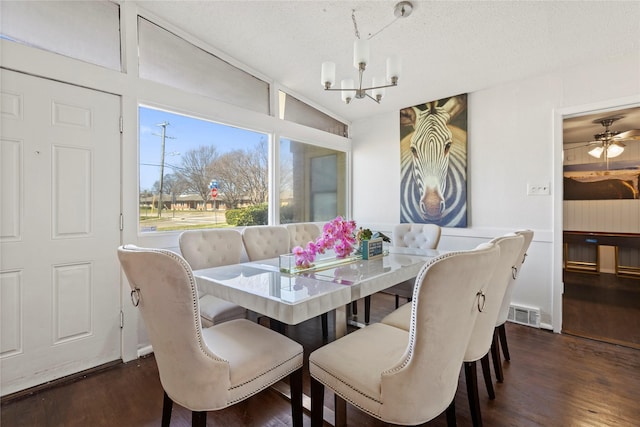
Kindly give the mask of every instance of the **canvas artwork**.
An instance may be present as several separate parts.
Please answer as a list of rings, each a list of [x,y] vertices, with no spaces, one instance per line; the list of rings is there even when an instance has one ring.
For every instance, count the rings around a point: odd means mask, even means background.
[[[432,223],[444,227],[467,227],[467,93],[402,109],[400,113],[401,185],[401,216],[400,221],[404,223]]]
[[[564,166],[564,200],[599,200],[622,199],[639,199],[640,189],[640,164],[636,161],[621,161],[619,162],[609,162],[608,169],[602,164],[580,164]]]

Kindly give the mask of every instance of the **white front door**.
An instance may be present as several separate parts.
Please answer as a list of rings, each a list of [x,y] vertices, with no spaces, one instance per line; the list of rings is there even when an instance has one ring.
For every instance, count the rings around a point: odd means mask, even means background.
[[[0,364],[1,394],[5,395],[120,358],[120,276],[116,250],[120,242],[120,100],[117,96],[0,69],[1,114],[0,195]]]

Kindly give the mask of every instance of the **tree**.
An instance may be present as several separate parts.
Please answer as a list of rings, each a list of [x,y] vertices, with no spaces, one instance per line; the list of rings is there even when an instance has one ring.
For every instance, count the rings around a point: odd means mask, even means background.
[[[221,155],[214,163],[212,167],[219,185],[219,191],[220,197],[227,207],[231,209],[237,208],[242,201],[246,190],[243,185],[238,171],[242,169],[243,159],[243,152],[240,150],[234,150]]]
[[[221,155],[213,164],[215,176],[219,183],[219,189],[222,199],[229,208],[236,208],[243,200],[247,200],[254,205],[266,202],[268,193],[267,154],[266,141],[262,140],[252,148],[244,150],[235,150]]]
[[[268,153],[266,141],[263,139],[251,150],[247,149],[246,153],[246,167],[244,168],[247,191],[250,200],[253,205],[267,202],[268,188]]]
[[[212,166],[218,158],[218,155],[216,147],[210,145],[201,147],[187,151],[182,157],[182,166],[176,173],[180,181],[184,183],[184,191],[192,192],[199,194],[203,201],[205,210],[206,210],[206,202],[210,200],[210,190],[209,185],[214,176]]]
[[[163,193],[168,195],[173,194],[177,195],[181,194],[185,186],[185,182],[182,181],[178,175],[174,174],[168,174],[164,176],[163,183]],[[160,184],[157,180],[153,185],[153,191],[158,194]]]

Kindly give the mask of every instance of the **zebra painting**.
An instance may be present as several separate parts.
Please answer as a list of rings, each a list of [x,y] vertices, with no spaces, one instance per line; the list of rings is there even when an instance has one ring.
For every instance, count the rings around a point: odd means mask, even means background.
[[[401,148],[401,222],[416,223],[432,223],[445,227],[467,227],[466,155],[467,151],[466,94],[436,101],[400,110]]]

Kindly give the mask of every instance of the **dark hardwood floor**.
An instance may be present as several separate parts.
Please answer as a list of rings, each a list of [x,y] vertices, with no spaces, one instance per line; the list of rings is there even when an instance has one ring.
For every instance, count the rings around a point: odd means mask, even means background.
[[[485,426],[640,426],[640,350],[567,335],[554,334],[548,331],[506,323],[512,362],[504,362],[504,383],[496,384],[496,400],[489,401],[483,381],[479,378],[482,417]],[[163,393],[159,380],[154,356],[145,358],[113,367],[21,398],[2,400],[0,423],[3,427],[26,426],[160,426]],[[275,391],[269,389],[230,408],[208,413],[208,426],[290,426],[290,407],[287,401]],[[288,335],[302,343],[307,353],[322,345],[320,318],[289,328]],[[458,426],[471,426],[464,379],[461,374],[456,400]],[[378,320],[393,309],[394,299],[393,295],[377,294],[372,298],[372,321]],[[349,405],[347,422],[351,426],[386,426]],[[190,426],[191,412],[174,404],[171,426]],[[446,426],[445,416],[441,415],[425,425],[430,426]],[[332,406],[332,396],[328,391],[324,404]],[[305,391],[309,394],[309,380],[305,378]],[[305,415],[305,425],[310,425],[309,416]],[[360,303],[360,316],[365,311]]]
[[[578,272],[564,271],[563,318],[563,332],[575,335],[640,349],[640,278],[627,278],[605,273],[597,274]]]

